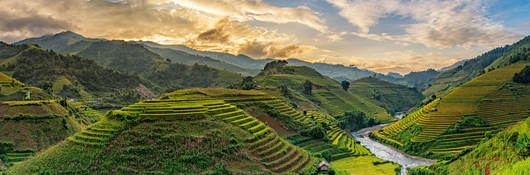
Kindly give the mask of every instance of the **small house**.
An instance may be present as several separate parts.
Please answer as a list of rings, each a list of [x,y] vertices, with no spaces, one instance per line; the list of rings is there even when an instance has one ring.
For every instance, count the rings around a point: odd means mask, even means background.
[[[330,168],[330,164],[328,162],[324,161],[323,161],[319,163],[317,168],[319,171],[320,172],[325,171],[327,172]]]
[[[431,112],[435,112],[438,111],[437,108],[433,108],[432,107]]]

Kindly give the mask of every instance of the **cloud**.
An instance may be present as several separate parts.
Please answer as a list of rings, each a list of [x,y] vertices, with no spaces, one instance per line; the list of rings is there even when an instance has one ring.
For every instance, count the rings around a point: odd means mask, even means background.
[[[260,0],[218,0],[214,1],[210,0],[174,0],[173,2],[177,5],[186,8],[217,16],[227,16],[234,20],[241,22],[252,21],[260,21],[283,24],[288,23],[297,23],[302,24],[321,32],[326,32],[327,28],[323,23],[323,21],[316,12],[305,6],[301,6],[294,8],[286,8],[273,6],[265,3]]]
[[[236,54],[245,54],[255,58],[287,58],[297,56],[315,48],[308,46],[297,44],[291,36],[270,31],[263,28],[255,27],[239,22],[231,21],[227,18],[223,18],[217,22],[213,28],[208,30],[188,39],[185,44],[193,48],[201,50],[221,51]]]
[[[360,29],[356,32],[351,33],[357,36],[375,40],[386,40],[403,41],[422,44],[428,47],[448,48],[453,47],[462,47],[466,48],[477,47],[485,47],[489,48],[498,46],[518,40],[522,35],[511,32],[504,28],[504,26],[485,17],[484,13],[485,5],[479,0],[442,0],[424,1],[414,0],[410,1],[400,0],[328,0],[329,3],[340,9],[339,14],[345,18],[353,25]],[[370,33],[370,28],[375,26],[379,20],[390,15],[397,15],[414,20],[413,24],[403,24],[406,34],[401,34],[391,35],[383,33],[379,34]]]
[[[15,3],[8,3],[12,6],[0,6],[0,38],[2,38],[6,41],[11,42],[16,40],[22,38],[33,36],[46,34],[60,31],[66,28],[76,28],[72,26],[66,21],[58,19],[50,15],[40,13],[36,10],[24,8],[15,8],[20,6]]]
[[[325,52],[321,52],[320,62],[333,63],[340,63],[348,65],[353,65],[359,68],[366,69],[380,73],[397,72],[401,74],[406,74],[412,71],[421,71],[432,68],[434,69],[438,69],[449,66],[459,61],[463,60],[463,58],[449,58],[441,52],[433,52],[421,53],[410,50],[391,51],[383,52],[378,57],[366,57],[348,56],[334,55],[333,53]]]
[[[184,0],[180,1],[164,0],[37,0],[31,1],[1,0],[0,8],[0,40],[11,42],[29,37],[34,37],[66,30],[70,30],[89,37],[130,40],[149,40],[166,44],[184,44],[196,49],[212,51],[228,52],[234,54],[251,54],[257,58],[271,57],[278,58],[290,57],[309,50],[309,46],[300,45],[294,37],[261,27],[254,27],[244,22],[253,20],[275,23],[300,23],[320,31],[325,31],[326,29],[318,15],[307,7],[283,8],[272,6],[260,1],[251,1],[229,0],[216,1]]]

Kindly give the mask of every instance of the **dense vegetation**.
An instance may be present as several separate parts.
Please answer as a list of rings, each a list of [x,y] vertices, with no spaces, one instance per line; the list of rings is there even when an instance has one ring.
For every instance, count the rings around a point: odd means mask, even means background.
[[[92,39],[70,32],[64,32],[59,34],[28,39],[16,43],[19,44],[29,43],[36,44],[44,48],[53,50],[63,54],[74,54],[89,59],[94,60],[98,63],[128,74],[132,74],[143,78],[160,87],[160,91],[164,92],[168,89],[177,89],[191,87],[225,87],[233,83],[240,81],[242,77],[238,74],[222,70],[215,69],[204,65],[200,65],[196,63],[189,65],[171,62],[171,59],[162,57],[144,47],[144,45],[133,42],[128,42],[116,40]]]
[[[99,65],[91,60],[81,58],[77,56],[69,56],[58,54],[52,51],[47,51],[32,45],[21,45],[19,46],[5,46],[1,51],[16,48],[26,48],[16,53],[14,56],[0,58],[1,67],[0,65],[0,71],[9,72],[15,78],[28,84],[36,86],[41,88],[48,92],[60,95],[65,98],[78,99],[85,99],[91,101],[97,98],[102,98],[100,102],[95,106],[104,106],[104,104],[128,104],[149,96],[148,94],[143,94],[134,91],[137,87],[142,86],[147,87],[147,89],[155,89],[151,83],[142,79],[137,76],[121,73]]]
[[[86,107],[82,108],[76,103],[70,103],[60,98],[50,94],[38,88],[27,86],[12,78],[2,73],[0,73],[0,109],[0,141],[0,163],[10,166],[24,160],[38,152],[62,141],[69,136],[79,131],[87,125],[91,124],[98,120],[101,114],[98,112]]]
[[[275,93],[283,95],[299,108],[303,110],[312,110],[319,109],[325,111],[333,116],[337,116],[342,115],[346,112],[350,112],[356,110],[365,113],[367,117],[374,118],[383,123],[392,120],[389,114],[381,107],[376,105],[372,99],[362,97],[344,90],[340,83],[328,77],[322,75],[316,71],[308,67],[296,66],[290,66],[287,61],[274,61],[266,65],[264,69],[254,80],[261,87],[272,90]]]
[[[353,81],[350,86],[350,92],[357,95],[370,99],[376,104],[384,108],[391,114],[404,111],[405,112],[412,107],[418,104],[424,98],[423,95],[414,88],[407,87],[405,86],[392,83],[372,77],[368,77]]]
[[[513,78],[513,81],[519,83],[523,83],[527,84],[530,83],[530,66],[526,66],[521,72],[517,73],[516,72]]]

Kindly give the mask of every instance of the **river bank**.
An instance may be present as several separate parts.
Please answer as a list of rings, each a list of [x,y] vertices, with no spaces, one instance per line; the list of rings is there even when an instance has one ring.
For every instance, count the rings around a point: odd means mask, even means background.
[[[390,124],[382,124],[371,127],[362,129],[356,132],[352,133],[352,137],[356,140],[360,142],[360,144],[367,148],[376,156],[384,160],[389,160],[402,165],[401,174],[404,175],[408,174],[406,168],[428,165],[432,165],[436,160],[429,159],[413,156],[405,153],[393,147],[378,142],[368,137],[368,134],[373,131],[380,129]]]

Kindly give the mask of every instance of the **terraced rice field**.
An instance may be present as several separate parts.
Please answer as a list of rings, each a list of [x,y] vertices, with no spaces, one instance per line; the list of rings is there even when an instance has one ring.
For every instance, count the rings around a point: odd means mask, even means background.
[[[341,129],[337,127],[336,127],[327,131],[328,138],[329,138],[333,145],[337,145],[340,148],[348,150],[350,154],[358,156],[371,155],[370,151],[358,143],[353,139],[351,138],[350,134]]]
[[[400,120],[384,128],[383,127],[383,132],[381,134],[389,136],[395,136],[397,135],[407,128],[411,126],[419,120],[420,120],[426,117],[426,116],[431,110],[437,106],[440,100],[439,98],[438,98],[421,108],[407,115],[407,116]]]
[[[521,85],[511,82],[514,73],[519,72],[527,63],[519,63],[495,70],[482,75],[457,88],[441,99],[433,101],[421,109],[410,114],[403,119],[378,131],[374,132],[374,135],[383,139],[402,145],[399,141],[394,140],[402,131],[414,124],[416,124],[422,127],[422,132],[410,140],[413,142],[419,142],[434,141],[438,143],[434,146],[428,149],[436,154],[457,154],[466,149],[480,142],[486,132],[496,130],[501,130],[516,123],[530,116],[530,97],[522,95],[530,92],[528,86]],[[468,126],[455,133],[449,132],[445,132],[449,127],[457,122],[462,121],[464,116],[470,116],[479,117],[488,124],[484,126]],[[438,109],[435,111],[429,111],[434,108]]]
[[[111,139],[115,137],[125,127],[123,123],[114,121],[106,120],[102,120],[90,126],[86,129],[66,139],[71,142],[81,146],[88,147],[100,148],[109,144]]]
[[[272,129],[265,124],[255,118],[255,117],[248,115],[242,110],[229,105],[231,107],[214,108],[218,105],[212,107],[207,111],[213,118],[218,119],[239,127],[251,133],[254,137],[248,140],[246,144],[249,148],[252,154],[261,159],[261,160],[266,167],[273,172],[277,173],[292,172],[297,172],[305,168],[309,168],[315,160],[308,152],[284,140]]]
[[[35,155],[34,154],[33,152],[9,152],[11,153],[6,153],[5,162],[6,163],[8,164],[12,163],[16,163],[21,162],[25,160],[31,156]]]
[[[262,163],[271,171],[277,173],[299,172],[304,169],[311,167],[316,160],[311,156],[309,152],[290,143],[281,138],[275,131],[264,123],[249,115],[244,111],[235,106],[235,104],[272,103],[282,103],[283,105],[278,105],[278,112],[292,117],[301,118],[303,114],[287,106],[282,102],[276,98],[262,95],[233,95],[217,96],[215,101],[198,93],[193,95],[188,94],[185,98],[179,99],[178,98],[150,100],[135,104],[121,110],[129,112],[134,114],[138,114],[139,119],[144,120],[199,120],[208,117],[226,122],[238,127],[251,133],[253,137],[248,139],[245,144],[253,155],[261,160]],[[207,91],[201,94],[207,94]]]

